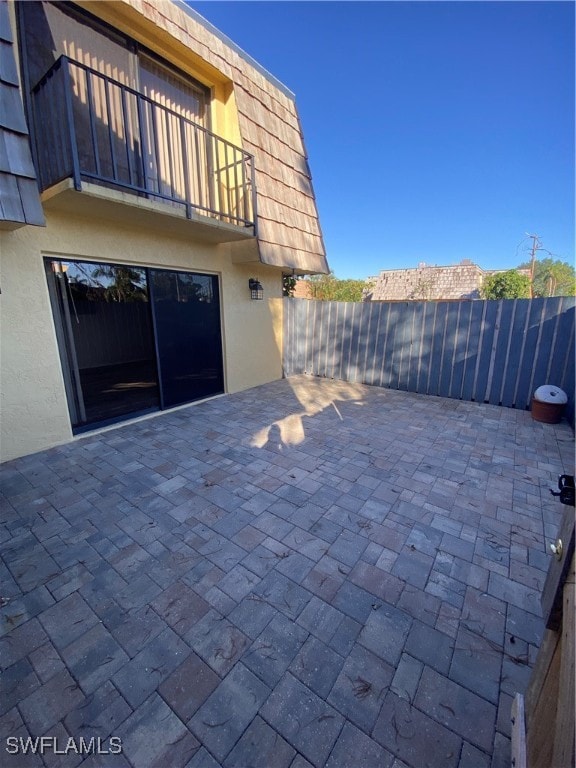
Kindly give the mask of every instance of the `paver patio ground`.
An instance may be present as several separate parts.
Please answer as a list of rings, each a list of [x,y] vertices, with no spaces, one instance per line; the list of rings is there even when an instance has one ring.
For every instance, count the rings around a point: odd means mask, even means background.
[[[539,599],[549,562],[545,542],[555,536],[564,509],[549,493],[561,472],[573,473],[573,434],[569,426],[537,424],[527,412],[299,376],[79,438],[72,443],[2,465],[1,666],[0,728],[4,766],[47,766],[300,768],[503,767],[510,763],[510,709],[513,693],[525,689],[543,631]],[[44,755],[22,754],[20,738],[46,736]],[[81,738],[100,754],[76,755]],[[118,744],[121,739],[121,754],[102,754]]]

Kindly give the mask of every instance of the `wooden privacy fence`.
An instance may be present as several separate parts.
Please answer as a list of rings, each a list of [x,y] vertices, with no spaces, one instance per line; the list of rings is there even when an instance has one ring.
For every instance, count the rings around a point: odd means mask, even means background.
[[[574,424],[574,324],[576,297],[554,297],[550,298],[493,301],[431,302],[380,302],[348,303],[285,299],[284,326],[284,374],[288,376],[302,373],[401,390],[524,409],[529,406],[535,387],[548,383],[561,387],[570,396],[566,416]]]

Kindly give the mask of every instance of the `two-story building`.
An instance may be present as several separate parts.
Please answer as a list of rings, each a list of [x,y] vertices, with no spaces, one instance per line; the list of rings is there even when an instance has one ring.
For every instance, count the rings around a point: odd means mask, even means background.
[[[125,419],[265,383],[281,377],[282,273],[322,273],[328,270],[302,132],[293,93],[182,1],[112,0],[105,2],[32,2],[0,0],[0,222],[2,347],[1,352],[1,456],[3,461],[70,440],[76,434]]]

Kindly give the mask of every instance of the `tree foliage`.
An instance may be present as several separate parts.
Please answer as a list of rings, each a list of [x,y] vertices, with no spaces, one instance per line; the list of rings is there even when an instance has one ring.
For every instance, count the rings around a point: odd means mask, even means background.
[[[358,302],[362,301],[362,292],[367,286],[366,280],[342,279],[337,279],[332,271],[329,275],[317,275],[313,276],[307,281],[310,287],[310,292],[311,298],[318,300],[348,302]]]
[[[282,278],[283,296],[286,297],[293,297],[296,286],[299,277],[289,274],[283,274]]]
[[[549,257],[535,261],[535,269],[533,290],[535,297],[566,296],[571,296],[576,295],[576,270],[571,264],[558,260],[553,259]],[[526,261],[518,268],[531,269],[531,263]]]
[[[71,290],[89,301],[123,302],[142,301],[147,301],[147,292],[144,269],[104,264],[96,265],[75,263],[73,274],[69,277]]]
[[[524,298],[530,298],[530,279],[528,275],[522,274],[515,270],[509,270],[504,272],[500,272],[486,277],[481,288],[481,293],[483,298],[493,300]]]

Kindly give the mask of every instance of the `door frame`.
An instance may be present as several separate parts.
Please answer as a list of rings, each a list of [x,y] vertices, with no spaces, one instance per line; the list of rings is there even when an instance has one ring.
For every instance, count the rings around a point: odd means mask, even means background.
[[[219,395],[226,392],[226,367],[224,329],[222,277],[220,272],[195,269],[189,269],[128,263],[114,260],[106,260],[66,255],[61,253],[43,254],[43,260],[64,383],[71,426],[74,435],[98,429],[110,425],[124,422],[152,412],[168,410]],[[63,274],[61,270],[54,269],[53,264],[61,264],[62,262],[127,267],[144,270],[147,290],[158,391],[159,406],[148,409],[130,412],[109,418],[96,421],[86,422],[86,412],[70,315],[68,305],[61,292],[56,274]],[[220,357],[222,390],[175,405],[166,405],[161,361],[161,350],[159,345],[157,320],[154,310],[154,288],[151,272],[160,272],[211,277],[216,279],[216,286],[218,293],[218,302],[219,340],[218,353]]]

